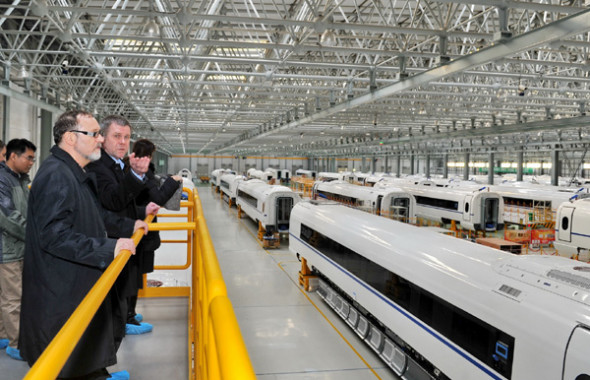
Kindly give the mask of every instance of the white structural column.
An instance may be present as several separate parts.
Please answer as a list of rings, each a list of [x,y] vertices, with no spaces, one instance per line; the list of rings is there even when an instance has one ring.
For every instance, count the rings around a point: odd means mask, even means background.
[[[443,156],[443,178],[448,178],[448,153],[445,153]]]
[[[425,175],[428,179],[430,176],[430,154],[428,153],[426,154],[425,165]]]
[[[414,175],[415,173],[415,158],[413,152],[410,156],[410,175]]]
[[[398,179],[401,175],[401,155],[402,154],[398,153],[396,155],[396,176]]]

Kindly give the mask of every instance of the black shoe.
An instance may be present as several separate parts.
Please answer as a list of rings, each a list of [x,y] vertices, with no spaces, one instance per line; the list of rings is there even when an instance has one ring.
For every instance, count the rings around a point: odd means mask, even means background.
[[[135,315],[131,316],[128,316],[127,323],[128,324],[139,326],[140,326],[140,322],[139,322],[135,319]]]

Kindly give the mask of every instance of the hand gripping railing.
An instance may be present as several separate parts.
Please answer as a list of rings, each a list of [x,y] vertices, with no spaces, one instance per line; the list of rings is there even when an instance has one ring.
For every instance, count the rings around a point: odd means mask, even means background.
[[[82,301],[27,374],[23,380],[47,380],[56,378],[91,321],[96,312],[104,300],[121,271],[131,256],[130,250],[122,250],[112,262]],[[144,229],[140,228],[133,234],[132,238],[136,246],[144,235]],[[147,224],[152,221],[154,215],[148,215],[145,220]]]

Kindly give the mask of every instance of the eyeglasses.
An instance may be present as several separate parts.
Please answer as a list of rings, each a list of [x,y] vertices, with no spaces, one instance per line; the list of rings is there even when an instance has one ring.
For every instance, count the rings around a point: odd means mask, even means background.
[[[101,133],[100,131],[92,132],[88,131],[76,130],[70,130],[69,132],[79,133],[92,137],[97,137],[102,134]]]

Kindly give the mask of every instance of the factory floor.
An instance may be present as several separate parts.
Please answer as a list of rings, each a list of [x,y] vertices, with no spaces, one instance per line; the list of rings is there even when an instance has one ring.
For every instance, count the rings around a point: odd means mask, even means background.
[[[118,364],[108,368],[109,372],[127,370],[130,374],[132,380],[186,380],[188,376],[188,332],[187,328],[188,314],[188,298],[178,297],[162,298],[138,299],[137,312],[142,313],[146,322],[153,324],[154,328],[152,332],[142,335],[128,335],[123,341],[117,355]],[[24,362],[11,359],[4,350],[0,350],[0,380],[18,380],[23,378],[29,369],[28,365]]]
[[[299,261],[288,250],[288,240],[282,240],[280,249],[264,250],[256,237],[257,225],[245,215],[238,220],[236,207],[231,208],[210,189],[200,187],[199,192],[208,226],[217,254],[227,287],[257,378],[263,380],[333,379],[348,380],[380,379],[385,380],[397,378],[371,350],[316,294],[303,291],[298,284]]]
[[[208,226],[217,254],[233,307],[257,378],[263,380],[309,380],[324,379],[353,380],[376,379],[389,380],[397,378],[381,360],[316,294],[304,292],[298,284],[299,261],[288,251],[288,240],[282,240],[280,249],[264,250],[256,237],[257,225],[245,216],[238,220],[236,207],[229,208],[210,187],[198,188]],[[184,380],[188,378],[187,341],[187,298],[143,298],[138,300],[138,311],[144,315],[145,321],[154,324],[154,332],[145,335],[126,337],[118,353],[118,365],[109,368],[110,372],[128,370],[132,380]],[[22,379],[28,370],[26,363],[12,360],[2,351],[0,355],[0,378],[8,380]]]

